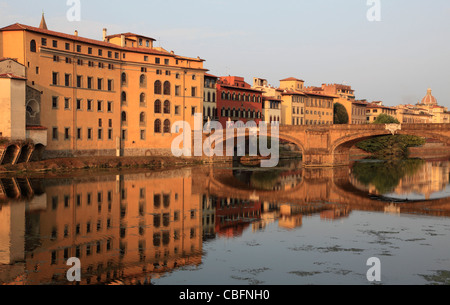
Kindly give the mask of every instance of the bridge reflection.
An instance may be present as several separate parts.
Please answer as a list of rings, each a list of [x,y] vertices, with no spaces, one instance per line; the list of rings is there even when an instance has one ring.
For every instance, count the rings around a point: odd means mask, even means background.
[[[367,183],[355,183],[355,168],[306,169],[291,162],[269,173],[237,167],[229,168],[205,167],[157,172],[88,177],[43,179],[15,178],[0,178],[0,284],[67,284],[65,276],[67,258],[78,257],[82,260],[82,284],[146,284],[168,272],[184,266],[199,266],[203,257],[203,244],[214,238],[232,238],[240,235],[248,229],[258,231],[272,223],[288,230],[301,228],[309,215],[319,215],[324,222],[351,217],[353,211],[371,211],[394,214],[407,213],[450,217],[450,198],[412,201],[391,200],[374,191],[376,184],[371,180]],[[433,186],[448,186],[448,162],[436,161],[435,166],[425,163],[412,175],[401,177],[399,181],[406,181],[415,186],[414,180],[404,180],[416,175],[417,179],[442,179],[430,182]],[[406,182],[396,187],[402,190],[406,189]],[[424,171],[441,174],[424,175]]]

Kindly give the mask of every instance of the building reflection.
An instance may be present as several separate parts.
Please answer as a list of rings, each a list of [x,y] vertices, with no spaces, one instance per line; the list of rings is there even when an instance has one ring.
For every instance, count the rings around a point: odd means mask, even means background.
[[[0,178],[0,284],[69,284],[66,278],[68,258],[75,257],[80,258],[82,265],[82,284],[150,284],[151,280],[184,266],[197,266],[202,263],[203,243],[218,238],[235,238],[250,230],[254,232],[262,231],[271,224],[287,230],[300,229],[315,214],[324,222],[347,219],[353,210],[373,211],[398,215],[402,213],[426,213],[436,216],[450,216],[450,200],[444,199],[424,205],[416,205],[386,202],[369,198],[369,194],[354,187],[359,184],[347,169],[321,169],[305,170],[286,167],[265,181],[258,178],[266,188],[255,190],[245,182],[254,181],[252,173],[228,169],[213,169],[208,167],[147,173],[62,179],[26,179]],[[449,163],[433,161],[420,166],[420,170],[403,176],[396,189],[429,191],[441,189],[449,184]],[[275,189],[269,186],[275,181]]]
[[[379,166],[372,166],[370,170],[372,177],[369,179],[362,179],[356,175],[351,175],[351,183],[360,189],[365,190],[372,194],[379,195],[398,195],[402,196],[415,195],[421,195],[427,200],[431,199],[436,194],[446,189],[450,183],[450,162],[447,160],[433,160],[435,161],[423,162],[424,161],[415,162],[413,167],[407,172],[402,173],[397,179],[390,180],[379,178],[385,175],[384,168],[384,164],[380,162]],[[380,185],[380,182],[390,185]]]
[[[189,170],[156,174],[141,174],[98,178],[69,181],[46,181],[46,199],[43,205],[41,197],[36,197],[26,202],[11,202],[3,205],[0,214],[2,221],[2,248],[8,248],[7,255],[2,256],[1,264],[21,266],[22,272],[16,270],[17,276],[8,271],[9,276],[0,280],[5,283],[37,284],[42,283],[66,283],[67,259],[71,257],[81,258],[82,266],[82,284],[96,284],[109,283],[119,280],[125,283],[144,283],[162,273],[180,266],[201,264],[202,234],[200,197],[191,192],[192,180]]]

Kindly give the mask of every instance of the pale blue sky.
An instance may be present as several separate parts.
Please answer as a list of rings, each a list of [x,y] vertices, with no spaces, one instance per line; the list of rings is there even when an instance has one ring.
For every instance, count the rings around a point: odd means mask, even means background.
[[[319,86],[323,83],[343,83],[351,85],[356,91],[357,99],[383,100],[387,106],[403,103],[415,103],[426,95],[427,88],[432,88],[435,96],[441,105],[450,107],[450,0],[381,0],[381,22],[369,22],[366,17],[369,7],[366,0],[165,0],[142,1],[134,0],[123,1],[113,0],[81,0],[81,22],[69,22],[66,17],[68,7],[65,0],[0,0],[0,27],[17,22],[37,26],[43,9],[50,29],[72,34],[76,28],[83,37],[101,39],[103,27],[108,28],[108,33],[135,32],[158,39],[156,44],[181,55],[204,58],[210,73],[220,76],[228,74],[242,76],[250,83],[255,76],[268,79],[270,84],[278,87],[280,79],[293,76],[305,80],[307,86]]]

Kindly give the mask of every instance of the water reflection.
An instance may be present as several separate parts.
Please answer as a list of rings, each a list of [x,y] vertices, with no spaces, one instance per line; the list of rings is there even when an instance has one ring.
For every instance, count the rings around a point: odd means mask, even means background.
[[[419,200],[425,200],[443,198],[450,196],[449,182],[450,172],[450,164],[448,160],[438,160],[426,162],[420,159],[412,159],[408,160],[384,162],[377,161],[359,162],[353,165],[351,179],[352,183],[360,189],[365,190],[375,195],[383,195],[388,198],[398,199]]]
[[[413,160],[399,164],[391,164],[362,162],[347,168],[305,170],[295,162],[286,162],[272,170],[250,169],[236,165],[232,167],[208,167],[134,174],[52,179],[1,178],[0,185],[0,284],[66,284],[67,258],[78,257],[82,262],[82,284],[148,284],[171,271],[202,265],[205,244],[218,239],[240,238],[246,231],[261,232],[273,224],[287,231],[299,229],[315,214],[325,223],[349,218],[354,211],[373,211],[392,214],[403,213],[450,217],[450,199],[445,198],[411,204],[373,196],[421,192],[425,198],[433,198],[432,193],[445,191],[449,184],[449,164],[447,160],[428,162]]]

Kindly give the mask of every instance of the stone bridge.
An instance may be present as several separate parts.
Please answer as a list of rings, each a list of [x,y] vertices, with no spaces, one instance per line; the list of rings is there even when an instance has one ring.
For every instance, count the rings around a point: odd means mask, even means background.
[[[366,125],[342,125],[320,126],[282,126],[269,128],[267,135],[270,137],[278,137],[280,141],[285,141],[294,144],[303,152],[303,167],[330,167],[348,165],[350,164],[350,149],[356,144],[364,140],[380,136],[395,134],[410,135],[437,140],[445,144],[450,145],[450,124],[414,124],[392,125],[380,125],[368,124]],[[222,139],[215,142],[213,146],[225,147],[224,143],[230,139],[239,137],[237,130],[229,135],[224,129]],[[249,136],[250,132],[247,128],[240,136]],[[211,135],[203,134],[203,143]]]

